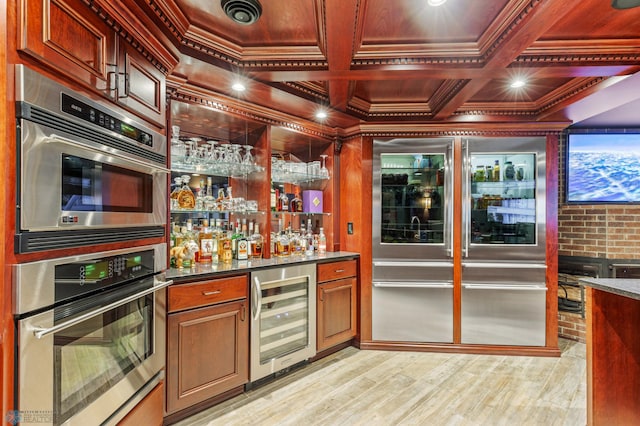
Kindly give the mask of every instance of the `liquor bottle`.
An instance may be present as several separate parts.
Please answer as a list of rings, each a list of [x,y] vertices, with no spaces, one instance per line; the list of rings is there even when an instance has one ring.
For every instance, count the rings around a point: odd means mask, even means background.
[[[236,239],[236,259],[240,260],[244,260],[248,259],[249,249],[249,243],[247,235],[247,228],[246,219],[242,219],[242,231],[241,229],[240,234]]]
[[[207,264],[212,263],[214,246],[213,239],[213,233],[209,225],[208,220],[204,219],[200,230],[198,235],[199,245],[199,263]]]
[[[237,245],[238,239],[242,236],[241,231],[240,224],[240,220],[236,219],[235,225],[233,228],[232,237],[231,235],[232,243],[232,248],[233,258],[237,258]]]
[[[280,187],[280,192],[278,206],[279,206],[278,211],[287,212],[289,209],[289,200],[284,190],[283,186]]]
[[[290,211],[293,212],[303,212],[303,201],[300,197],[299,192],[299,188],[296,187],[295,192],[294,198],[291,200],[290,207]]]
[[[174,188],[172,191],[170,195],[170,209],[175,210],[179,208],[178,198],[178,194],[179,194],[182,188],[182,178],[180,177],[176,177],[174,178],[175,184]]]
[[[318,254],[321,255],[326,254],[326,235],[324,234],[323,227],[320,227],[320,229],[318,239]]]
[[[314,246],[314,237],[312,231],[312,224],[311,219],[308,219],[307,223],[306,240],[307,238],[306,249],[305,254],[310,256],[314,254],[315,247]]]
[[[188,175],[182,175],[182,185],[181,189],[178,194],[177,199],[179,208],[186,209],[195,209],[195,197],[192,191],[189,186],[190,176]]]
[[[259,225],[255,224],[253,233],[250,238],[250,251],[252,259],[261,259],[263,251],[263,238],[259,231]]]
[[[232,232],[230,229],[226,229],[221,232],[218,241],[218,256],[219,262],[228,263],[232,263],[233,259],[232,245],[231,240]],[[230,224],[229,226],[227,228],[230,228]]]

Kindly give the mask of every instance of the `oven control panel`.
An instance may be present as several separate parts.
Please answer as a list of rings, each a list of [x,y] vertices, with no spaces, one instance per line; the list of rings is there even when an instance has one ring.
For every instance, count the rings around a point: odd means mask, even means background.
[[[154,250],[147,250],[132,253],[62,264],[55,266],[55,301],[58,302],[90,292],[114,286],[130,280],[146,276],[154,273]]]

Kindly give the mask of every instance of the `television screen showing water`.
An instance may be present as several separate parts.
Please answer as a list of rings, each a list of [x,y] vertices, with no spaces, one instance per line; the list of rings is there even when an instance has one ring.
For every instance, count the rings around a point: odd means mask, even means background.
[[[640,134],[608,134],[570,134],[567,153],[568,158],[566,171],[567,187],[567,201],[591,203],[606,202],[613,203],[640,202]]]

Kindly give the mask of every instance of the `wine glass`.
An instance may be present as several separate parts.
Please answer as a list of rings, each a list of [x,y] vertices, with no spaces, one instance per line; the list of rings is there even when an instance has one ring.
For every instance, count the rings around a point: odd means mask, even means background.
[[[248,145],[244,145],[245,151],[245,153],[242,160],[243,164],[247,166],[248,169],[255,165],[254,157],[253,156],[251,152],[252,146]]]
[[[322,158],[322,165],[320,171],[320,176],[323,178],[329,178],[329,172],[327,168],[326,167],[326,158],[329,156],[325,154],[319,156]]]

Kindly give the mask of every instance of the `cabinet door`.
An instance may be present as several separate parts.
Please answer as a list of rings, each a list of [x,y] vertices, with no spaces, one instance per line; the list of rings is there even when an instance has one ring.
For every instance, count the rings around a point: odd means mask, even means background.
[[[327,283],[318,285],[317,290],[318,309],[317,310],[318,321],[317,330],[317,350],[320,351],[331,347],[337,344],[348,341],[356,335],[356,322],[357,278],[347,278]]]
[[[65,75],[69,76],[109,97],[115,97],[114,77],[116,58],[116,36],[113,30],[95,14],[80,0],[21,0],[20,9],[18,49],[28,54]]]
[[[191,406],[248,382],[248,321],[246,300],[242,300],[168,315],[167,368],[167,412],[171,413]]]
[[[154,123],[160,127],[165,127],[165,107],[166,83],[164,74],[159,70],[146,58],[125,41],[121,41],[119,51],[118,102],[134,113]]]

